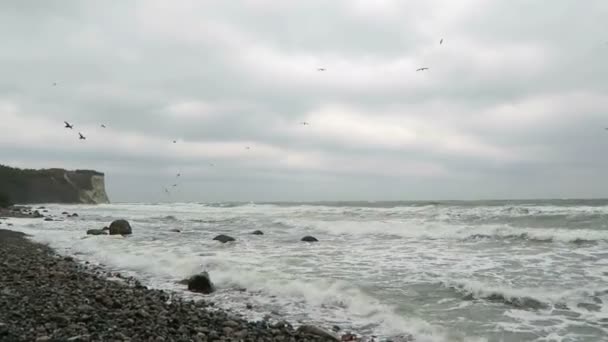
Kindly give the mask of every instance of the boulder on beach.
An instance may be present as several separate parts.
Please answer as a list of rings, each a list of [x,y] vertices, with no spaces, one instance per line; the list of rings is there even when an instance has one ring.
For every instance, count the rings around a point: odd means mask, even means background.
[[[318,242],[318,239],[314,238],[316,237],[310,236],[306,236],[302,238],[301,241],[306,242]]]
[[[264,233],[260,230],[256,230],[251,233],[253,235],[264,235]]]
[[[32,214],[33,217],[36,218],[41,218],[44,216],[37,210],[35,210]]]
[[[303,325],[299,327],[298,326],[297,332],[304,334],[312,335],[332,340],[336,341],[340,341],[340,339],[331,333],[325,330],[315,326],[309,325]]]
[[[87,230],[87,235],[107,235],[107,231],[103,229],[91,229]]]
[[[219,235],[212,239],[223,243],[235,241],[235,239],[229,236],[222,234]]]
[[[109,234],[112,235],[128,235],[132,234],[132,230],[130,225],[129,222],[123,219],[119,219],[112,222],[109,227]]]
[[[212,293],[215,289],[213,284],[210,279],[208,272],[202,272],[202,273],[194,275],[189,278],[187,282],[188,288],[189,291],[194,292],[206,294]]]

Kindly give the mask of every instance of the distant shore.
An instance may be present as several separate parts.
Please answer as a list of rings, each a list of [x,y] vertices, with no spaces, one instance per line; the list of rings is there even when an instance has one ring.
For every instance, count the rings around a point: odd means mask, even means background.
[[[210,309],[210,303],[203,301],[186,301],[161,290],[148,289],[135,279],[129,278],[107,279],[110,275],[104,271],[79,263],[72,258],[60,256],[47,246],[30,241],[24,233],[0,229],[0,325],[0,341],[235,341],[333,341],[337,339],[320,336],[313,331],[293,328],[289,323],[281,322],[272,324],[266,321],[248,322],[217,309]]]

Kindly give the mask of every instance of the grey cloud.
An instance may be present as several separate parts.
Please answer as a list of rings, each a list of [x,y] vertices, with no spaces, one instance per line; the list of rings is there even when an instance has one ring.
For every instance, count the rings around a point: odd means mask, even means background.
[[[321,1],[280,3],[264,1],[221,2],[217,1],[138,1],[134,2],[24,1],[0,4],[0,100],[17,106],[19,119],[58,122],[48,130],[61,130],[62,120],[74,121],[78,127],[94,127],[104,122],[113,133],[144,137],[141,144],[124,149],[117,141],[107,141],[108,148],[71,149],[51,141],[0,145],[1,160],[31,167],[64,166],[103,169],[108,173],[108,187],[114,200],[151,201],[166,199],[155,191],[174,167],[191,171],[188,190],[176,195],[178,200],[418,199],[454,198],[603,196],[606,190],[596,185],[608,169],[608,162],[598,157],[608,150],[608,102],[601,100],[608,92],[608,46],[604,28],[608,5],[603,1],[578,2],[563,0],[550,3],[474,1],[386,2]],[[299,127],[297,123],[320,111],[331,117],[331,106],[340,106],[351,114],[346,121],[364,117],[372,135],[380,140],[382,124],[395,122],[407,130],[406,122],[417,122],[425,127],[418,138],[429,143],[400,143],[400,137],[388,137],[380,143],[356,132],[316,131],[318,121],[311,127]],[[228,148],[211,151],[195,151],[210,142],[267,146],[276,152],[244,156]],[[425,176],[399,172],[398,167],[407,163],[429,165],[448,172]],[[144,145],[177,139],[190,154],[172,154],[162,147],[156,154]],[[197,103],[208,109],[210,115],[175,115],[169,108],[184,103]],[[514,113],[512,121],[494,116],[504,106]],[[491,157],[476,148],[503,151],[509,158]],[[463,136],[477,146],[467,149],[454,148]],[[0,125],[3,135],[18,134],[17,127]],[[430,139],[434,129],[452,135]],[[416,66],[430,66],[429,73],[415,73]],[[221,164],[221,168],[207,170],[210,160]],[[518,119],[516,114],[534,116],[537,120]],[[295,164],[285,161],[289,155],[297,156]],[[0,110],[0,119],[15,120]],[[318,66],[327,67],[327,72],[316,72]],[[402,115],[404,124],[393,120]]]

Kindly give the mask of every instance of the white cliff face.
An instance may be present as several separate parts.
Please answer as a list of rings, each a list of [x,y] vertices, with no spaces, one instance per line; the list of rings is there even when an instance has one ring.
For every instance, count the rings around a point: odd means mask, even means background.
[[[89,203],[96,204],[105,203],[109,203],[109,199],[105,191],[105,181],[104,176],[100,175],[91,175],[91,181],[92,189],[79,189],[79,195],[81,203]]]

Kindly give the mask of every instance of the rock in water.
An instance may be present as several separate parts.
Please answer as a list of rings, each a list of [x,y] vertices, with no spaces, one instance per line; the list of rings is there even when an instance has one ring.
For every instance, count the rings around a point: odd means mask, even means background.
[[[132,234],[132,230],[130,225],[129,222],[123,219],[119,219],[121,220],[116,220],[112,222],[109,228],[109,234],[112,235],[128,235]]]
[[[88,230],[87,231],[87,235],[107,235],[107,234],[106,230],[102,229],[90,229]]]
[[[170,232],[174,232],[179,233],[182,231],[178,229],[171,229]]]
[[[264,235],[264,234],[263,232],[259,230],[256,230],[251,233],[253,235]]]
[[[235,239],[229,236],[222,234],[217,236],[216,237],[212,239],[218,241],[219,241],[223,243],[235,241]]]
[[[314,238],[316,237],[310,236],[306,236],[302,238],[301,241],[308,242],[318,242],[318,239]]]
[[[215,290],[213,285],[207,272],[203,272],[193,276],[188,279],[188,290],[194,292],[202,293],[207,294],[211,293]]]
[[[36,218],[41,218],[44,216],[37,210],[35,210],[32,214],[33,217]]]
[[[315,326],[309,325],[302,325],[296,330],[299,332],[305,334],[313,335],[329,339],[336,341],[340,341],[340,339],[339,339],[331,333]]]

